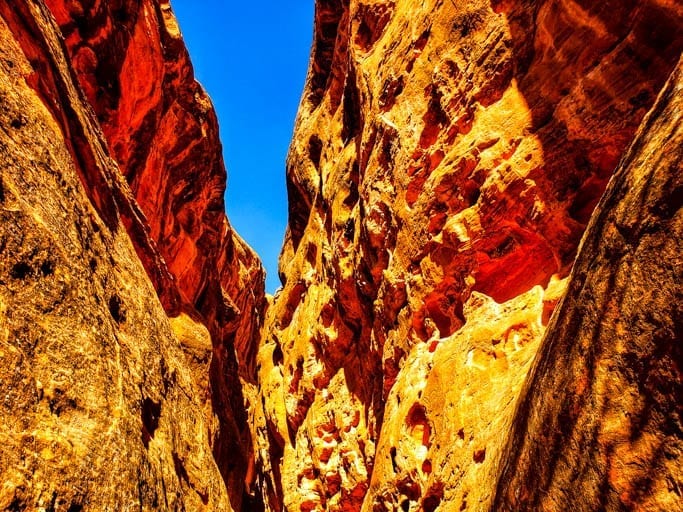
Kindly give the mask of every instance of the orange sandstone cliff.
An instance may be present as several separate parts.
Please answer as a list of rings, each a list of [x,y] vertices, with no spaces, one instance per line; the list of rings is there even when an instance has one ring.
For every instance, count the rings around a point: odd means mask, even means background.
[[[675,66],[683,46],[683,7],[676,1],[583,2],[566,0],[380,1],[321,0],[316,3],[315,36],[307,82],[288,160],[289,226],[279,268],[284,285],[267,314],[258,361],[261,402],[253,412],[261,490],[268,510],[314,511],[665,510],[681,500],[680,357],[680,224],[648,217],[658,203],[671,215],[680,215],[680,140],[667,138],[681,126],[672,104],[669,117],[643,125],[641,165],[622,164],[622,184],[651,178],[671,196],[647,192],[606,200],[594,209],[642,121]],[[604,220],[628,210],[628,227],[641,234],[640,222],[672,237],[658,246],[654,232],[637,255],[628,253],[637,240],[610,243]],[[581,270],[569,277],[581,238],[592,214],[594,227],[583,246]],[[544,343],[543,334],[569,279],[569,292]],[[639,289],[649,320],[635,320]],[[592,291],[582,290],[583,279],[593,279]],[[624,281],[630,273],[636,281],[628,289]],[[648,299],[661,286],[661,297]]]
[[[682,505],[681,497],[683,442],[682,308],[683,250],[683,60],[678,66],[626,153],[591,220],[572,271],[566,296],[558,307],[521,394],[505,450],[493,510],[679,510]]]
[[[266,300],[259,259],[234,232],[224,214],[225,175],[215,113],[193,74],[177,23],[166,0],[16,0],[0,2],[0,510],[85,511],[133,510],[274,511],[680,511],[683,485],[681,255],[683,247],[682,91],[683,7],[675,0],[469,0],[317,0],[311,62],[287,164],[289,222],[280,263],[281,290]]]
[[[194,79],[190,61],[169,2],[156,0],[73,2],[62,0],[45,0],[60,27],[75,75],[98,119],[110,149],[146,221],[147,236],[153,240],[174,282],[167,291],[156,286],[194,369],[210,426],[212,447],[235,504],[239,505],[251,450],[239,375],[248,380],[254,380],[253,367],[258,333],[265,304],[263,271],[255,254],[232,230],[225,216],[224,198],[226,175],[215,113],[207,95]]]
[[[3,416],[0,509],[81,510],[167,509],[216,510],[242,509],[251,448],[240,378],[252,382],[256,340],[265,303],[261,262],[231,229],[224,212],[225,174],[215,114],[207,96],[197,83],[168,2],[151,1],[79,2],[55,0],[20,0],[0,3],[4,75],[2,171],[3,222],[0,332],[3,386],[11,416]]]

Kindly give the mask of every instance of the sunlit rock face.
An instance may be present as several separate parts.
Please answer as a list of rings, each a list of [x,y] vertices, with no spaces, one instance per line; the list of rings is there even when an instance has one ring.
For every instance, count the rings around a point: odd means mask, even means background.
[[[666,491],[664,471],[681,461],[652,456],[653,485],[636,498],[640,472],[628,469],[629,455],[596,462],[630,498],[615,502],[618,492],[597,487],[592,498],[579,501],[580,485],[564,493],[572,478],[569,464],[556,476],[552,460],[568,449],[575,461],[586,461],[580,434],[568,434],[545,447],[542,417],[567,405],[558,398],[583,377],[579,355],[567,370],[559,365],[547,347],[545,373],[527,386],[526,402],[545,396],[544,407],[531,418],[535,445],[523,445],[525,412],[519,410],[521,392],[554,308],[564,292],[580,240],[607,183],[681,55],[683,8],[675,1],[584,2],[580,1],[362,1],[320,0],[316,3],[315,36],[308,76],[288,160],[289,226],[279,268],[283,284],[267,314],[257,365],[260,390],[253,411],[259,489],[268,510],[317,511],[502,510],[593,510],[587,503],[602,503],[613,511],[639,503],[667,503],[666,492],[680,492],[680,469]],[[574,413],[624,434],[616,408],[608,419],[587,394]],[[534,487],[534,467],[544,457],[544,484],[522,499],[518,490]],[[522,471],[513,488],[499,478],[503,461],[511,473]],[[589,450],[620,449],[607,432]],[[620,272],[621,259],[604,255],[605,272]],[[599,380],[601,401],[621,392]],[[567,330],[556,333],[568,351],[576,341]],[[665,435],[659,416],[650,429],[660,443]],[[670,378],[681,380],[671,348]],[[631,358],[623,371],[637,371],[637,358]],[[669,401],[681,390],[665,389]]]
[[[102,221],[115,237],[94,257],[88,245],[81,250],[86,270],[74,267],[66,281],[76,288],[75,279],[89,280],[88,264],[103,274],[122,272],[120,259],[131,265],[129,254],[104,263],[99,259],[120,238],[129,238],[157,294],[141,282],[145,275],[118,279],[128,292],[111,292],[111,309],[126,311],[127,327],[134,336],[125,343],[134,346],[135,359],[107,353],[105,360],[85,364],[78,370],[94,374],[80,385],[117,389],[117,384],[97,375],[99,363],[112,371],[122,364],[135,375],[124,386],[144,386],[137,392],[126,391],[127,405],[138,420],[148,413],[158,421],[177,422],[156,443],[163,444],[163,462],[155,471],[165,476],[163,482],[154,474],[139,476],[143,507],[196,508],[194,501],[175,497],[192,489],[201,509],[220,510],[227,505],[225,485],[234,508],[241,509],[249,463],[253,458],[241,381],[253,383],[258,332],[265,304],[262,266],[254,253],[233,231],[224,214],[225,173],[215,113],[208,97],[195,81],[189,59],[168,2],[154,0],[118,1],[23,0],[0,3],[0,14],[5,24],[9,69],[37,99],[54,119],[56,135],[35,134],[36,140],[67,148],[54,164],[76,172],[85,190],[74,192],[68,179],[55,190],[55,196],[69,192],[91,202],[100,220],[82,228],[83,236],[97,236]],[[117,454],[123,464],[141,435],[131,436],[131,418],[124,434],[113,429],[95,453]],[[129,497],[122,493],[121,501],[88,501],[98,482],[80,488],[80,501],[101,510],[126,509]],[[61,195],[49,204],[65,206],[39,217],[46,221],[44,237],[68,227],[60,212],[69,205]],[[164,395],[179,372],[185,380],[173,393],[187,392],[189,404],[166,406]],[[41,348],[46,354],[53,350],[70,365],[79,365],[77,353],[88,353],[88,343],[72,354],[70,345]],[[52,145],[29,148],[32,131],[25,132],[25,141],[4,152],[10,160],[16,151],[55,152]],[[92,406],[93,437],[109,423],[99,404]],[[121,478],[136,479],[130,472],[144,461],[145,451],[130,456]],[[63,296],[64,307],[95,314],[77,298]],[[184,351],[170,368],[164,350],[177,350],[178,342]],[[16,187],[15,193],[31,205],[39,199]],[[56,329],[56,319],[34,320],[48,331]],[[215,480],[212,452],[226,485]],[[109,296],[93,298],[106,314]],[[66,324],[58,329],[72,328],[76,345],[81,325]],[[116,330],[97,342],[112,346]],[[104,471],[104,460],[83,472]],[[159,298],[171,325],[157,312]],[[146,407],[147,381],[155,391]],[[50,376],[16,373],[47,382]],[[23,328],[33,333],[27,312]],[[89,448],[81,447],[79,456],[91,456]],[[9,294],[16,301],[19,285]],[[50,496],[41,499],[49,510]],[[28,61],[14,70],[10,64]],[[49,481],[40,476],[34,485]],[[4,276],[13,269],[8,261]],[[12,332],[4,342],[13,343]],[[32,105],[31,115],[40,109]],[[17,330],[21,320],[15,316]]]
[[[681,409],[682,153],[680,52],[683,47],[683,8],[677,0],[612,2],[492,0],[372,1],[318,0],[310,71],[287,164],[290,218],[280,265],[283,287],[267,305],[259,259],[234,233],[224,215],[225,176],[214,110],[196,81],[169,4],[158,0],[18,0],[0,5],[0,510],[411,511],[678,510],[683,486]]]
[[[59,29],[42,1],[0,2],[0,391],[0,509],[9,511],[232,510],[225,484],[212,454],[210,434],[213,427],[205,420],[201,390],[154,287],[172,296],[174,285],[129,188],[111,156],[95,116],[75,82],[68,58],[64,53]],[[201,345],[202,335],[192,337]]]

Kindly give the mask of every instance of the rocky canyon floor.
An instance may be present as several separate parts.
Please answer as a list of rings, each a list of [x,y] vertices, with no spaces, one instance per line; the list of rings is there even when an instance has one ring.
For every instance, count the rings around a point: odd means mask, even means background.
[[[172,6],[165,0],[1,0],[0,5],[0,510],[53,512],[106,511],[366,512],[683,511],[683,6],[678,0],[316,0],[309,69],[285,169],[289,213],[279,265],[280,290],[267,296],[260,259],[234,230],[225,214],[226,173],[214,108],[195,76]]]

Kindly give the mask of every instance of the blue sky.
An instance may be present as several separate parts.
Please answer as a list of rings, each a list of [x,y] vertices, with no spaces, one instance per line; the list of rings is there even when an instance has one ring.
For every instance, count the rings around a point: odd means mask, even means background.
[[[297,0],[293,2],[268,0],[245,2],[230,0],[172,0],[172,6],[177,17],[194,66],[196,76],[211,96],[218,114],[223,151],[228,172],[226,199],[228,217],[236,230],[259,254],[267,271],[266,290],[272,294],[279,285],[277,274],[277,260],[282,243],[287,219],[287,204],[285,178],[285,158],[292,134],[294,121],[304,84],[313,32],[313,0]]]

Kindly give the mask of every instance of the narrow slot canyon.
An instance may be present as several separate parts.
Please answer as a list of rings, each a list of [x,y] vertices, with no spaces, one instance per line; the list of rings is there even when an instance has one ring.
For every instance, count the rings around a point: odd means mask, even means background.
[[[250,209],[226,202],[226,169],[216,110],[198,79],[169,0],[3,0],[0,4],[0,510],[55,512],[103,511],[368,512],[677,511],[683,501],[683,352],[683,168],[683,66],[683,6],[675,0],[586,1],[582,0],[315,0],[309,65],[287,156],[280,171],[287,194],[285,233],[267,232],[269,246],[282,244],[277,269],[268,273],[281,284],[272,295],[261,260],[224,213],[235,211],[248,226]],[[260,145],[275,144],[260,133],[248,133]]]

